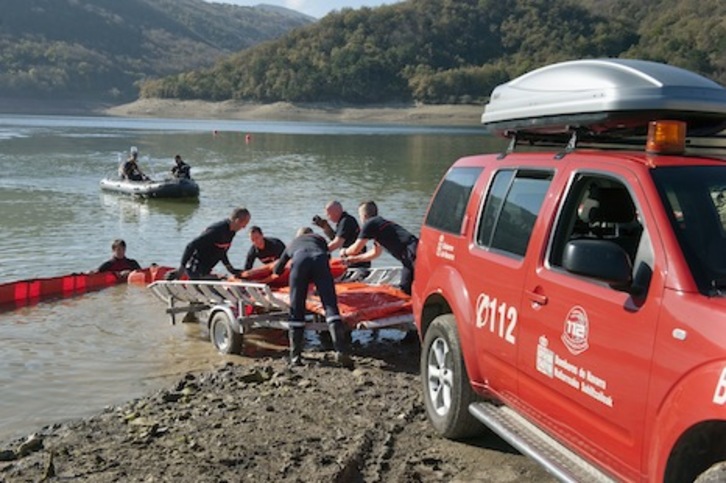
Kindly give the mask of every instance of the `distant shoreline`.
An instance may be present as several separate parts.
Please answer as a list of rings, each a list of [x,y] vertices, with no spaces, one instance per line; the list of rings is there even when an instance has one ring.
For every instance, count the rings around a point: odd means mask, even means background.
[[[91,101],[53,100],[20,100],[0,98],[0,112],[8,114],[33,115],[71,115],[190,119],[260,120],[277,121],[326,122],[458,126],[479,127],[483,106],[463,105],[386,105],[360,107],[327,103],[302,104],[283,102],[265,104],[236,101],[210,102],[193,100],[185,101],[170,99],[142,99],[126,104],[114,106]]]

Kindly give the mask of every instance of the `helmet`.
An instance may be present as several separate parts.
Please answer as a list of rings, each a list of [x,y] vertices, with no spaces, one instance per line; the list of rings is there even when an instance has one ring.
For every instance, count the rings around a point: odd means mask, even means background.
[[[138,154],[138,148],[136,146],[132,146],[130,149],[130,154]]]

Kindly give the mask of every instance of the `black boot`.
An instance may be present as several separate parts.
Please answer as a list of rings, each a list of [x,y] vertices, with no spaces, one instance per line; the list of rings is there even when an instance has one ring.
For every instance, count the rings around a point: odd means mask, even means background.
[[[304,346],[304,328],[301,327],[291,328],[289,332],[290,350],[290,364],[293,366],[300,366],[304,365],[302,358],[302,353]]]
[[[346,331],[341,320],[336,320],[336,321],[328,323],[328,327],[335,351],[336,352],[335,357],[336,362],[346,367],[352,366],[353,362],[349,354],[348,345],[346,341]]]

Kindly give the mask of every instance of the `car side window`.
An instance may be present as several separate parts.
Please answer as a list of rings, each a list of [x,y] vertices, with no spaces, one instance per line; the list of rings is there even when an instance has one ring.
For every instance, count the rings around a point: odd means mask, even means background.
[[[462,223],[473,187],[482,171],[482,167],[474,167],[470,168],[452,168],[442,182],[433,200],[425,221],[426,225],[442,231],[459,234],[461,230]]]
[[[524,256],[537,217],[553,176],[551,171],[521,169],[521,170],[500,170],[495,175],[482,212],[477,233],[477,244],[483,247],[499,250],[519,256]]]
[[[567,195],[555,230],[549,260],[550,266],[561,267],[566,244],[570,241],[580,239],[606,240],[615,243],[624,250],[633,267],[633,278],[648,276],[653,264],[652,245],[638,214],[637,206],[627,187],[618,179],[597,174],[580,173],[575,178]]]

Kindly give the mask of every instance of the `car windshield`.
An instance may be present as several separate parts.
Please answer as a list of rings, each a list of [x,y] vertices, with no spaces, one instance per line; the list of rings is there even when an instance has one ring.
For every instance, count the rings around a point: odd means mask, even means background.
[[[726,295],[726,164],[719,166],[662,167],[653,170],[653,177],[669,215],[674,231],[700,291],[707,295]]]

